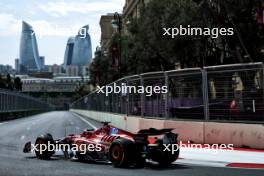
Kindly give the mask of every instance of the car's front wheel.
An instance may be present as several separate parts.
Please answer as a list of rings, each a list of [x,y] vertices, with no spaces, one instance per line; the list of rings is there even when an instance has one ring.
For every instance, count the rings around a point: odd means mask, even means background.
[[[55,149],[50,146],[50,147],[47,145],[54,145],[55,143],[51,134],[45,134],[40,136],[36,139],[35,144],[36,150],[35,148],[35,153],[37,157],[37,158],[42,159],[48,159],[55,153]],[[49,149],[53,149],[54,150],[49,150]]]

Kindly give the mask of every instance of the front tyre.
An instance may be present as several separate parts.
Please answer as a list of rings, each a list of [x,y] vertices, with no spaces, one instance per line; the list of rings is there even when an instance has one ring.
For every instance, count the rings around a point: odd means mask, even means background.
[[[35,153],[37,157],[37,158],[42,159],[50,159],[50,158],[55,152],[55,150],[50,150],[49,152],[49,146],[48,146],[49,144],[54,145],[55,143],[51,134],[45,134],[40,136],[36,139],[35,144],[36,148]]]

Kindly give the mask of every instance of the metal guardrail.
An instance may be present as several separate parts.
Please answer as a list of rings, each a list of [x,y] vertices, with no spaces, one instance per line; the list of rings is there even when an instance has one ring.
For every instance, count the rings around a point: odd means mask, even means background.
[[[0,89],[0,113],[15,112],[35,111],[47,111],[51,109],[53,108],[48,104],[32,97],[28,96],[18,92],[6,90],[4,89]]]
[[[252,63],[248,64],[238,64],[206,67],[202,69],[198,68],[175,70],[163,72],[146,73],[123,78],[107,86],[113,86],[114,83],[118,85],[122,84],[139,86],[167,86],[169,92],[165,94],[154,94],[150,97],[145,94],[134,93],[126,94],[123,93],[106,95],[101,93],[99,94],[95,91],[71,104],[71,108],[115,113],[139,116],[149,118],[205,120],[228,121],[239,121],[264,123],[264,67],[263,63]]]

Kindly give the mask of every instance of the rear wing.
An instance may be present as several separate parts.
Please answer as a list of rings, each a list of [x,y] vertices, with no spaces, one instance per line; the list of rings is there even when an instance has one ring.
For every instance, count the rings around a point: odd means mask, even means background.
[[[138,131],[138,133],[136,135],[142,136],[140,135],[149,136],[162,135],[168,133],[172,131],[174,129],[170,128],[160,129],[151,128],[149,129],[145,129]]]

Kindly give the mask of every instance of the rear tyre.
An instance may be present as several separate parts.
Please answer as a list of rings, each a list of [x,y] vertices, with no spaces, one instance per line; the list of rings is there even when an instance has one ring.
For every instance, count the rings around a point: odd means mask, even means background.
[[[127,167],[133,164],[134,159],[135,155],[133,155],[134,151],[134,146],[135,146],[133,142],[129,140],[123,139],[117,139],[110,145],[109,152],[109,159],[115,167]]]
[[[165,167],[169,166],[170,165],[175,161],[176,161],[179,155],[179,149],[175,152],[173,153],[175,154],[173,154],[169,152],[163,152],[161,157],[160,158],[158,162],[160,166]]]
[[[50,159],[51,156],[55,153],[55,149],[49,151],[48,148],[49,148],[48,146],[49,144],[54,145],[55,143],[51,134],[46,134],[39,136],[36,140],[35,144],[36,148],[35,153],[37,157],[37,158],[42,159]],[[51,147],[50,147],[51,149],[53,148]]]
[[[138,156],[136,159],[135,166],[137,168],[141,168],[145,167],[146,163],[146,159],[141,157],[142,156]]]
[[[179,155],[179,148],[173,153],[170,151],[164,151],[164,147],[162,143],[163,143],[162,140],[157,140],[156,143],[158,143],[162,149],[161,151],[162,151],[158,158],[157,157],[155,161],[157,161],[161,167],[166,167],[170,165],[175,161],[178,159]]]

